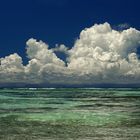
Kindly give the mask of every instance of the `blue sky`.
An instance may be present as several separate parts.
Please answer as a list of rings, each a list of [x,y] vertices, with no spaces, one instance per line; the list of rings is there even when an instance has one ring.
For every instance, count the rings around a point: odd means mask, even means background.
[[[116,1],[110,0],[38,0],[0,0],[0,59],[1,63],[0,68],[0,79],[6,78],[4,81],[0,80],[0,85],[16,84],[18,83],[26,85],[34,83],[34,84],[53,85],[71,85],[72,83],[78,85],[107,84],[140,84],[140,62],[139,58],[140,50],[140,7],[139,9],[140,1],[138,0],[118,0]],[[49,50],[47,45],[38,41],[41,40],[49,45]],[[58,46],[54,49],[50,49],[55,47],[56,43]]]
[[[140,2],[139,0],[119,0],[115,1],[111,0],[55,0],[12,0],[13,1],[7,0],[0,0],[0,34],[1,32],[0,39],[0,57],[16,52],[22,56],[25,61],[25,43],[28,39],[32,37],[38,39],[40,39],[46,42],[51,46],[57,43],[59,44],[63,43],[68,46],[72,46],[75,40],[79,35],[80,31],[85,28],[91,26],[95,23],[101,23],[108,22],[112,25],[116,25],[124,23],[128,23],[133,27],[140,29],[140,15],[139,17],[140,10],[139,6]]]

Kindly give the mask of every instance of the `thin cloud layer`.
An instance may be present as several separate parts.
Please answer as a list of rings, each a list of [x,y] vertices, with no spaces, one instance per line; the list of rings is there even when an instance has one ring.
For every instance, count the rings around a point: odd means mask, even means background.
[[[118,31],[111,28],[110,24],[105,23],[103,24],[95,24],[94,26],[85,29],[81,31],[79,39],[77,39],[72,49],[69,50],[65,45],[56,46],[55,48],[49,49],[48,45],[41,41],[38,41],[32,38],[26,42],[27,48],[27,56],[29,60],[28,64],[25,67],[22,63],[22,58],[17,54],[12,54],[4,58],[0,58],[0,84],[7,83],[5,84],[18,83],[32,84],[55,85],[83,85],[106,84],[132,84],[136,83],[140,84],[140,61],[138,58],[137,50],[140,45],[140,31],[133,28],[130,28],[122,31]],[[67,54],[67,58],[65,62],[56,56],[55,51],[63,52]]]

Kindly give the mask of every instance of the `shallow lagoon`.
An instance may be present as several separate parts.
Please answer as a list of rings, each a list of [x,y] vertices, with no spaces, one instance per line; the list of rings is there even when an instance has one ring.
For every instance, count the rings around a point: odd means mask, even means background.
[[[2,140],[65,140],[129,140],[140,140],[140,89],[87,89],[69,88],[67,89],[0,89],[0,138]]]

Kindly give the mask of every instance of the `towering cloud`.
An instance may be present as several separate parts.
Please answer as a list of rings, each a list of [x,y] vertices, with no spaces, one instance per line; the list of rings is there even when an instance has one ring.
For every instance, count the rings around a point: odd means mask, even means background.
[[[22,63],[22,59],[19,55],[15,53],[5,57],[6,58],[1,58],[0,61],[1,62],[0,67],[0,83],[13,83],[18,82],[24,79],[24,67]]]
[[[70,51],[69,63],[68,67],[73,69],[76,71],[78,70],[83,76],[87,75],[90,77],[96,77],[96,81],[105,83],[109,82],[112,83],[126,83],[137,82],[140,80],[139,78],[139,74],[140,70],[139,67],[139,63],[140,63],[137,57],[136,51],[139,46],[140,42],[140,32],[133,28],[128,29],[121,32],[113,30],[112,30],[111,26],[107,23],[103,23],[105,24],[95,25],[90,28],[86,29],[81,32],[80,37],[76,42],[74,46]],[[132,77],[136,79],[134,80],[130,80]],[[94,79],[93,82],[95,82]]]
[[[27,65],[23,66],[22,62],[22,58],[17,54],[13,54],[4,58],[0,59],[1,62],[0,67],[0,83],[8,83],[6,84],[15,83],[39,84],[43,84],[47,85],[51,84],[60,85],[81,85],[86,84],[88,85],[104,83],[125,84],[129,84],[136,83],[140,84],[140,61],[138,57],[137,50],[140,44],[140,31],[133,28],[121,31],[113,30],[108,22],[103,24],[95,24],[94,26],[85,29],[81,31],[79,39],[77,39],[72,49],[69,50],[65,45],[56,46],[55,48],[49,49],[48,45],[40,41],[38,42],[34,39],[30,39],[26,42],[27,46],[27,57],[30,59]],[[55,53],[57,51],[63,52],[67,54],[66,65],[64,61],[57,57]]]

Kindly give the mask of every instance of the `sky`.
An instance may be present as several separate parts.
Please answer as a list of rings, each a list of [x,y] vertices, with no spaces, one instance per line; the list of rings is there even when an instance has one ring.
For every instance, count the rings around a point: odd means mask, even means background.
[[[139,10],[140,0],[119,0],[115,1],[109,0],[65,0],[14,0],[10,1],[6,0],[0,0],[0,58],[1,62],[0,69],[0,86],[32,85],[31,84],[48,86],[49,85],[78,85],[111,84],[140,84],[140,63],[139,59],[140,49],[139,50],[140,42],[140,15],[139,17],[140,9]]]

